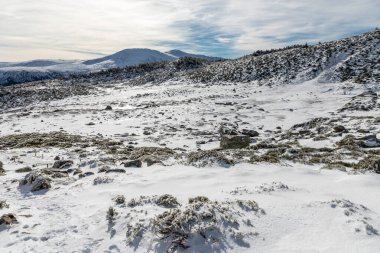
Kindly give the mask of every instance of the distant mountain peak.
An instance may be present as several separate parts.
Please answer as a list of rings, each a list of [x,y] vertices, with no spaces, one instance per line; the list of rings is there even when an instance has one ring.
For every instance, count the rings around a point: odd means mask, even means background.
[[[223,60],[223,58],[219,57],[215,57],[198,54],[194,54],[188,53],[178,49],[174,49],[167,52],[166,53],[170,55],[172,55],[178,58],[189,57],[201,59],[212,61],[216,61]]]

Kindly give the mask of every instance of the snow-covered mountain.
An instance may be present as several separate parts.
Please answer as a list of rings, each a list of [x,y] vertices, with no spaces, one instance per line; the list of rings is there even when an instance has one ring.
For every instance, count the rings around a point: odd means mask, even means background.
[[[220,59],[221,58],[210,57],[202,55],[190,54],[177,50],[169,51],[173,53],[163,53],[157,50],[145,49],[140,49],[126,49],[111,55],[104,57],[91,60],[82,61],[76,60],[37,60],[13,63],[0,63],[0,85],[7,85],[54,78],[64,77],[73,74],[93,72],[96,71],[113,68],[121,68],[129,66],[133,66],[146,63],[172,61],[184,57],[190,57],[213,61]]]
[[[117,67],[121,68],[123,67],[137,65],[146,63],[166,61],[172,61],[178,58],[165,53],[160,52],[156,50],[146,49],[126,49],[111,55],[104,57],[92,60],[84,61],[83,64],[88,65],[99,65],[103,67],[109,68],[113,68]]]

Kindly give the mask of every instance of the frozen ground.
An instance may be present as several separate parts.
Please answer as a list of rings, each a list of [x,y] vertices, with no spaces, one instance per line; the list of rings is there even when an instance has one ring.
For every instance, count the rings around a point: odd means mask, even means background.
[[[218,140],[209,138],[207,134],[200,134],[200,132],[216,133],[221,123],[231,123],[247,129],[254,129],[268,135],[265,131],[276,131],[277,126],[287,130],[292,126],[319,117],[334,117],[337,111],[350,101],[352,97],[364,92],[366,88],[348,84],[342,85],[316,83],[312,81],[304,84],[279,86],[274,88],[259,86],[250,83],[235,85],[231,84],[219,85],[209,85],[185,83],[165,83],[158,85],[130,86],[126,84],[112,85],[104,87],[99,87],[97,93],[89,96],[73,97],[57,101],[51,101],[35,104],[27,108],[22,108],[3,113],[0,119],[0,134],[5,135],[17,133],[64,131],[71,134],[90,135],[100,135],[125,141],[137,141],[138,146],[156,146],[161,144],[173,148],[196,149],[196,141],[207,140],[207,144],[204,148],[212,148],[220,146]],[[375,116],[377,112],[354,111],[343,113],[346,115]],[[111,111],[104,110],[109,105],[113,107]],[[146,130],[150,132],[149,136],[142,134]],[[329,145],[325,141],[322,145]]]
[[[366,165],[359,162],[379,158],[377,138],[380,128],[378,95],[362,95],[368,91],[379,92],[374,85],[334,84],[310,82],[297,85],[259,86],[253,83],[214,85],[169,82],[158,85],[131,86],[127,83],[99,87],[91,95],[70,97],[62,100],[45,102],[5,111],[0,115],[0,157],[6,174],[0,177],[0,199],[9,203],[9,208],[0,209],[0,214],[14,213],[18,222],[11,225],[0,225],[0,252],[164,252],[169,251],[202,252],[376,252],[380,247],[380,175],[373,172],[372,164]],[[27,185],[20,187],[19,182],[28,173],[17,173],[16,170],[28,166],[34,171],[51,170],[56,156],[74,162],[70,167],[51,172],[50,177],[51,189],[31,192]],[[259,135],[251,138],[251,148],[234,151],[219,151],[220,137],[218,131],[222,124],[240,131],[245,129],[257,131]],[[45,140],[54,131],[66,136],[79,135],[82,140],[56,142]],[[338,143],[350,134],[365,144],[353,147]],[[193,162],[192,155],[215,149],[218,154]],[[156,200],[167,193],[177,200],[174,205],[166,205]],[[122,162],[137,159],[142,160],[142,168],[123,167]],[[270,146],[283,151],[279,157],[268,157]],[[158,151],[137,155],[143,147],[161,147]],[[103,171],[104,165],[111,169],[123,169],[125,173],[108,173]],[[39,134],[32,141],[29,136],[6,139],[13,135],[20,136],[27,133]],[[189,197],[206,196],[208,200],[189,202]],[[313,152],[292,158],[295,152],[306,152],[314,147]],[[118,141],[117,147],[112,150],[110,141]],[[324,148],[328,148],[328,161],[324,159]],[[100,145],[93,140],[107,140],[106,144]],[[159,160],[149,167],[152,156]],[[235,161],[226,165],[224,158]],[[178,231],[169,230],[178,225]],[[345,130],[334,129],[343,125]],[[113,110],[104,110],[110,105]]]

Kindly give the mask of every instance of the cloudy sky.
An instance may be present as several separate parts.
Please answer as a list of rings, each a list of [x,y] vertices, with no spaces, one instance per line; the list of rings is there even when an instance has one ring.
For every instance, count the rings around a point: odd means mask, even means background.
[[[274,48],[296,43],[312,43],[331,40],[362,33],[380,26],[380,0],[374,0],[190,0],[44,0],[0,0],[0,61],[15,61],[35,59],[84,59],[95,58],[127,48],[150,48],[160,50],[180,49],[186,51],[233,58],[260,49]]]

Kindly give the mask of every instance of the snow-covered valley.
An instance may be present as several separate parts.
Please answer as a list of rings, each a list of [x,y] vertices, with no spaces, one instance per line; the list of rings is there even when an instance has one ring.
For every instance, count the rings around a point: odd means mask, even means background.
[[[378,158],[380,144],[375,136],[380,132],[378,96],[370,110],[348,106],[353,100],[368,105],[368,90],[378,93],[378,86],[347,83],[319,83],[315,81],[271,87],[248,83],[201,84],[197,83],[171,82],[138,86],[126,83],[100,85],[88,95],[68,97],[64,99],[33,103],[26,107],[8,109],[3,112],[0,119],[0,156],[5,172],[1,179],[0,197],[10,207],[1,209],[1,214],[14,213],[18,222],[10,226],[3,224],[0,231],[2,252],[164,252],[168,251],[203,252],[373,252],[380,246],[379,234],[380,224],[379,174],[373,173],[372,163],[355,166],[361,160]],[[254,130],[249,147],[241,149],[220,149],[220,126],[230,131],[245,132]],[[48,179],[50,188],[38,191],[30,191],[36,182],[30,179],[24,186],[18,182],[31,172]],[[373,147],[339,145],[340,141],[352,135],[358,140],[371,134],[375,135]],[[64,162],[58,167],[57,161]]]
[[[380,34],[378,30],[361,36],[314,46],[298,46],[266,52],[259,52],[239,59],[215,62],[187,58],[164,63],[147,64],[123,69],[116,69],[70,78],[35,82],[0,88],[0,252],[293,252],[377,252],[380,245],[380,94],[378,63]]]

